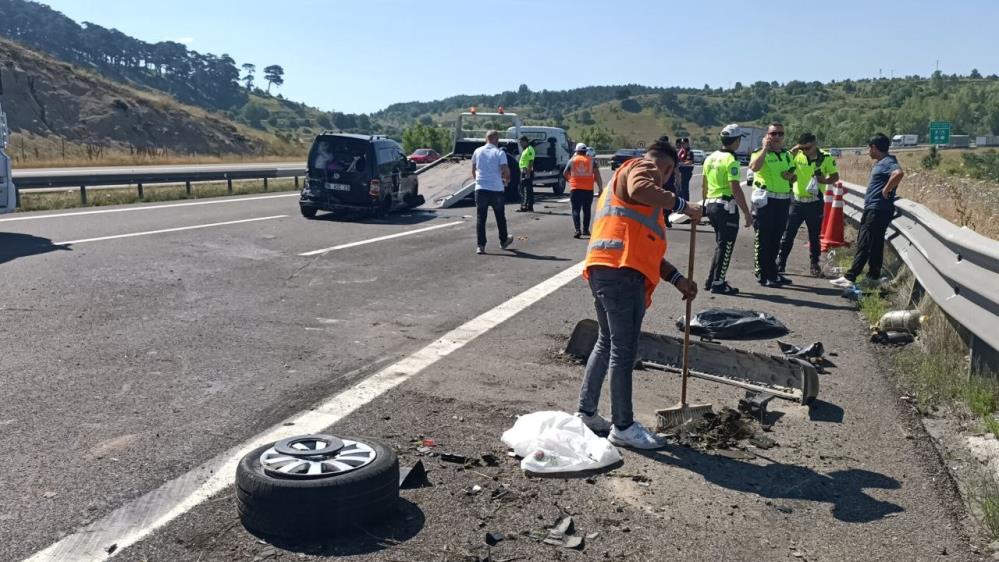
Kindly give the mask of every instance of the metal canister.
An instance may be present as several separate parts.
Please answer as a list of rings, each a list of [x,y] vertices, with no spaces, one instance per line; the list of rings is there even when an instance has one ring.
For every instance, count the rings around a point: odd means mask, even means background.
[[[886,332],[895,331],[914,333],[918,330],[922,319],[922,314],[917,310],[901,310],[889,312],[883,315],[879,321],[878,326],[879,329]]]

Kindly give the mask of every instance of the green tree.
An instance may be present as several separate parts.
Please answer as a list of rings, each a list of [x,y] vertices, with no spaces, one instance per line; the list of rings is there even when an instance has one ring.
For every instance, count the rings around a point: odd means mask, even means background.
[[[248,63],[244,63],[241,68],[244,70],[244,76],[240,79],[245,85],[245,87],[248,92],[252,90],[254,82],[254,75],[256,68],[254,64]]]
[[[279,65],[271,65],[264,68],[264,76],[266,81],[268,82],[267,93],[270,93],[270,89],[272,85],[281,86],[284,84],[284,69]]]

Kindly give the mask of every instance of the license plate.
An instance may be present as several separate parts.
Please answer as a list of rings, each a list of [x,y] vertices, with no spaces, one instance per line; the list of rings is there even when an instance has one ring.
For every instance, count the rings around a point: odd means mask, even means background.
[[[328,189],[335,191],[347,191],[347,192],[351,191],[351,184],[333,183],[327,183],[326,185]]]

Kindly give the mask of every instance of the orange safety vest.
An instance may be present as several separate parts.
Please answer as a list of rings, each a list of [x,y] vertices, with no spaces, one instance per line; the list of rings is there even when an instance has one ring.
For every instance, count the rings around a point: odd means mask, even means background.
[[[568,181],[570,186],[570,190],[581,190],[594,191],[595,178],[592,157],[585,155],[575,155],[570,160],[570,177]]]
[[[626,267],[640,272],[646,277],[646,307],[651,305],[653,292],[660,281],[660,265],[667,251],[666,226],[662,209],[639,204],[627,203],[615,194],[616,183],[618,178],[641,159],[633,159],[620,167],[616,172],[609,188],[604,189],[598,200],[590,241],[584,266],[583,278],[589,279],[589,267],[598,266],[617,268]]]

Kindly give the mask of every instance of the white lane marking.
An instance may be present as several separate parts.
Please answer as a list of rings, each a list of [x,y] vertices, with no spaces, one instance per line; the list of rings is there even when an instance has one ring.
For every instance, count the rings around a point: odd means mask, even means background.
[[[448,227],[465,224],[462,220],[454,222],[417,229],[378,237],[339,245],[317,250],[297,254],[304,257],[313,256],[353,247],[374,243],[382,241],[411,235]]]
[[[285,218],[289,215],[276,215],[272,216],[221,222],[156,230],[131,233],[75,240],[59,242],[55,242],[54,245],[69,245],[108,240],[134,237],[167,233],[215,227],[283,218]]]
[[[149,205],[110,209],[41,215],[19,216],[0,219],[0,222],[7,222],[59,218],[88,215],[126,212],[143,211],[205,205],[234,203],[292,197],[299,197],[299,192],[282,194],[253,197],[230,198],[207,201],[202,201],[157,205]]]
[[[447,333],[435,341],[344,391],[329,398],[314,408],[289,418],[206,462],[187,473],[132,501],[31,556],[24,562],[101,561],[111,558],[106,549],[116,544],[115,554],[120,552],[234,483],[236,466],[241,458],[257,447],[291,436],[321,432],[368,403],[431,366],[580,276],[583,268],[583,261],[574,265]]]

